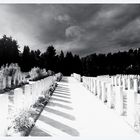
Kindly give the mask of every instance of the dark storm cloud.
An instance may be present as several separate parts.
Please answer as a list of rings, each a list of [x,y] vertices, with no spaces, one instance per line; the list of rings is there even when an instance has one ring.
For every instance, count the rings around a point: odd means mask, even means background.
[[[90,5],[80,4],[82,5],[77,4],[73,5],[73,4],[56,5],[46,4],[27,4],[22,5],[0,5],[0,16],[1,14],[0,23],[0,35],[6,34],[14,37],[18,41],[21,46],[25,45],[29,45],[33,49],[38,49],[45,50],[48,45],[53,44],[57,50],[71,51],[75,53],[79,53],[81,56],[95,52],[100,53],[115,52],[113,51],[123,50],[134,47],[135,48],[140,45],[140,9],[140,5],[114,4],[115,5],[109,4],[88,4]]]

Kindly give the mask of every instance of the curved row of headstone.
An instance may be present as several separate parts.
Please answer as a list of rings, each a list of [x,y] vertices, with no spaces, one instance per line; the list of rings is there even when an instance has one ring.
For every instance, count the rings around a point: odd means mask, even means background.
[[[1,124],[0,131],[0,136],[4,136],[6,134],[7,128],[11,120],[14,113],[23,110],[29,110],[32,105],[36,102],[39,97],[40,96],[48,93],[49,95],[49,92],[47,92],[56,80],[57,78],[57,76],[50,76],[48,77],[34,82],[30,82],[30,83],[23,86],[10,91],[3,94],[0,94],[0,126]]]
[[[83,85],[90,91],[100,99],[110,108],[114,109],[118,114],[123,116],[124,118],[135,130],[140,131],[140,95],[139,91],[140,85],[140,76],[138,75],[117,75],[113,76],[105,75],[106,76],[88,77],[84,76],[82,77]],[[77,74],[75,78],[77,79]]]

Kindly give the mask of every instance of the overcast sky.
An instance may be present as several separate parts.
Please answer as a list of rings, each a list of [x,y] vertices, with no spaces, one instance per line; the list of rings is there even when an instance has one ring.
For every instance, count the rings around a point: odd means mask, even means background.
[[[41,51],[45,51],[47,47],[52,44],[59,52],[60,50],[67,51],[71,51],[80,55],[81,56],[97,52],[98,53],[104,53],[126,50],[130,48],[135,48],[140,47],[140,5],[128,5],[124,4],[120,5],[116,4],[112,5],[111,4],[107,5],[100,4],[100,5],[95,4],[85,5],[73,4],[62,5],[58,4],[54,5],[50,4],[22,4],[18,5],[12,4],[8,4],[2,5],[1,3],[0,8],[0,38],[5,34],[12,37],[17,40],[20,47],[22,51],[23,45],[28,45],[32,49],[40,49]]]

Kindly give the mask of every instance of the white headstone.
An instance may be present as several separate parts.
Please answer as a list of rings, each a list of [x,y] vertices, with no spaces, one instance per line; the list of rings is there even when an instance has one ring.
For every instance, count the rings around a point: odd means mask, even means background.
[[[102,81],[101,84],[102,95],[101,99],[104,103],[106,100],[106,96],[107,98],[106,93],[106,85],[104,81]]]
[[[8,94],[0,94],[0,108],[1,106],[0,113],[0,136],[5,136],[7,131],[8,126],[7,122],[9,121],[7,121],[8,115]]]
[[[24,95],[25,94],[26,105],[27,109],[28,107],[29,109],[32,104],[32,100],[31,89],[29,84],[28,84],[24,86],[24,93],[25,91]]]
[[[120,115],[123,115],[123,92],[122,87],[118,86],[115,86],[114,90],[115,88],[115,108],[116,112]]]
[[[136,95],[137,93],[133,91],[135,90],[130,90],[128,94],[127,95],[127,101],[128,99],[127,104],[127,117],[128,123],[132,125],[133,128],[135,124],[135,120],[136,106]]]
[[[24,100],[25,102],[23,94],[23,89],[21,88],[17,88],[15,89],[14,90],[14,96],[15,108],[18,110],[24,109]]]

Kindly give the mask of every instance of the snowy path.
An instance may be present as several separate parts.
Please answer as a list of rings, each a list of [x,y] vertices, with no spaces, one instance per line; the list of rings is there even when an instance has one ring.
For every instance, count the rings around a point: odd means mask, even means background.
[[[106,105],[105,105],[95,96],[82,86],[82,83],[77,82],[74,78],[70,77],[63,77],[62,81],[58,83],[58,86],[53,94],[53,95],[49,102],[41,114],[30,134],[30,136],[79,136],[86,137],[84,136],[95,137],[114,137],[118,138],[123,137],[134,138],[140,138],[140,135],[135,132],[121,117],[116,114],[114,110],[108,109]]]

